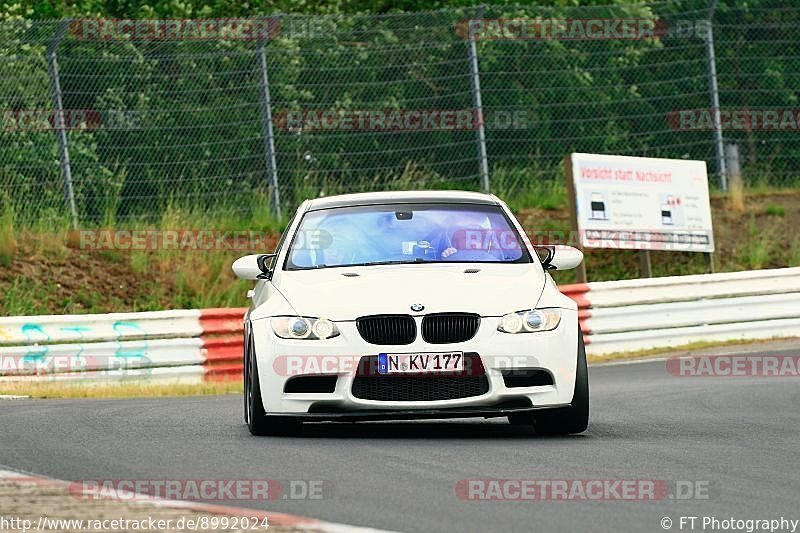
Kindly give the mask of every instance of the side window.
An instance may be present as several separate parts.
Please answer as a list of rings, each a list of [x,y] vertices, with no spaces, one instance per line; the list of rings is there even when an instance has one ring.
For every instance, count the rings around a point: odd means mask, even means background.
[[[277,261],[281,251],[285,243],[286,238],[288,233],[288,229],[293,226],[305,204],[304,202],[298,209],[293,216],[289,221],[285,227],[277,244],[275,251],[275,255],[272,259],[270,266],[270,269],[274,271],[277,266]]]

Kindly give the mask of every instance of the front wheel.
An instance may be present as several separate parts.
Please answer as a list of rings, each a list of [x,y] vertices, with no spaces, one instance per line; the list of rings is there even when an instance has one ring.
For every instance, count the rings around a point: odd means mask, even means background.
[[[581,433],[587,429],[589,416],[589,395],[588,372],[584,343],[582,333],[579,328],[578,333],[578,341],[575,386],[572,402],[568,407],[539,411],[532,416],[528,414],[509,415],[509,422],[516,425],[533,423],[536,433],[540,435],[561,435]]]
[[[262,400],[258,371],[257,360],[251,336],[245,343],[244,393],[245,399],[245,420],[251,434],[255,436],[266,436],[289,435],[300,429],[300,423],[296,418],[272,416],[266,414]]]

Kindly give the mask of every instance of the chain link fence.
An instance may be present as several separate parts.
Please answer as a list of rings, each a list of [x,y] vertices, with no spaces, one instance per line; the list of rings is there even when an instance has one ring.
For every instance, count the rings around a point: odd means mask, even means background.
[[[581,7],[493,6],[399,14],[331,16],[278,15],[263,19],[131,21],[109,20],[7,20],[0,23],[0,202],[12,205],[20,221],[66,216],[79,225],[155,222],[171,207],[190,209],[207,217],[249,217],[268,210],[286,212],[304,198],[356,191],[431,188],[488,189],[506,198],[564,180],[562,158],[573,151],[706,160],[715,186],[724,186],[723,143],[738,144],[746,184],[793,187],[800,176],[800,27],[797,7],[787,0],[748,4],[686,0],[624,6]]]

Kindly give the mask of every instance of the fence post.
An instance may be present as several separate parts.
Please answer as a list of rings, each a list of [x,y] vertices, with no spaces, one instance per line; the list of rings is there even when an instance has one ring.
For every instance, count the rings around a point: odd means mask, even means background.
[[[725,146],[725,153],[726,171],[728,175],[729,199],[729,205],[735,210],[740,211],[744,211],[744,190],[738,145],[734,143],[727,143]]]
[[[477,8],[477,18],[469,21],[469,38],[468,49],[470,72],[473,111],[477,120],[476,139],[478,156],[479,170],[482,181],[482,187],[485,192],[490,192],[489,174],[484,120],[480,84],[480,78],[477,53],[475,32],[477,24],[481,24],[484,14],[484,6],[482,5]]]
[[[740,162],[738,145],[734,143],[728,143],[725,147],[726,170],[730,175],[730,184],[731,188],[738,187],[743,188]]]
[[[258,46],[258,57],[260,78],[262,123],[262,132],[264,141],[265,159],[268,176],[268,182],[273,190],[273,209],[277,218],[281,219],[281,207],[279,185],[277,173],[277,168],[271,101],[265,49],[269,35],[268,31],[267,40],[261,39]],[[272,20],[269,20],[268,27],[272,28]]]
[[[713,18],[718,0],[712,0],[709,9],[709,13],[705,25],[705,37],[707,65],[711,103],[713,118],[714,148],[717,170],[719,177],[721,189],[727,192],[727,179],[724,155],[724,146],[721,122],[718,87],[716,67],[713,34]]]
[[[72,179],[67,136],[59,74],[57,55],[57,50],[71,22],[68,18],[60,21],[53,37],[46,51],[51,89],[51,97],[54,116],[54,128],[59,149],[60,166],[63,183],[65,200],[70,212],[73,230],[78,228],[78,220]]]

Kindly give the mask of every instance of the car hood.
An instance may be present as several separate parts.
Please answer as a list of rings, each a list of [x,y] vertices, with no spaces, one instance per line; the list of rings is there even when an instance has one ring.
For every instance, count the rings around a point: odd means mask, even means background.
[[[412,304],[424,304],[424,313],[449,312],[473,312],[485,316],[501,316],[509,312],[532,308],[537,304],[543,289],[545,277],[539,264],[461,264],[456,265],[448,264],[353,267],[281,272],[280,279],[275,281],[277,287],[297,313],[304,316],[325,317],[335,321],[353,320],[360,316],[375,314],[417,314],[410,309]]]

